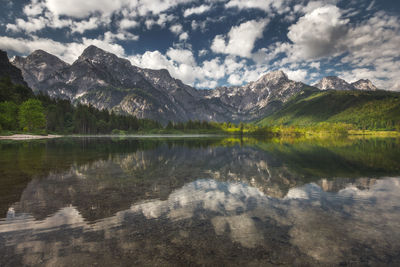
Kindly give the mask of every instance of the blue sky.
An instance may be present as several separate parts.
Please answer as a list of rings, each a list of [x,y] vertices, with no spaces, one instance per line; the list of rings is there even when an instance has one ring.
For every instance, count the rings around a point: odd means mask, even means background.
[[[286,72],[291,79],[312,84],[323,76],[336,75],[350,82],[364,78],[370,79],[380,88],[400,91],[400,1],[381,0],[377,1],[305,0],[206,0],[202,1],[186,0],[24,0],[18,1],[0,0],[0,49],[6,50],[10,55],[27,55],[37,49],[42,49],[59,57],[69,63],[73,63],[86,47],[92,44],[130,60],[135,65],[154,69],[167,68],[174,77],[198,88],[213,88],[217,86],[241,85],[256,80],[267,72],[280,69]]]

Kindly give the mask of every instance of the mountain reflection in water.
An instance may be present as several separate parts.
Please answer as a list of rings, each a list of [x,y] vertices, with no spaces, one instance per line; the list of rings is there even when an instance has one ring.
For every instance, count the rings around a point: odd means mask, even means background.
[[[217,139],[207,140],[161,140],[62,139],[20,143],[10,142],[0,143],[1,205],[4,209],[0,225],[0,266],[33,265],[61,266],[80,265],[217,265],[351,265],[398,265],[400,261],[400,162],[398,141],[389,139],[324,142],[279,143],[250,141],[239,144],[232,140]]]

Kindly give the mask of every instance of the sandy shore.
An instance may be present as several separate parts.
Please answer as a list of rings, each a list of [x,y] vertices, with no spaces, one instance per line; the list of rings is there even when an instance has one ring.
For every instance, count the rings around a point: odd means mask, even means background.
[[[39,139],[45,139],[56,138],[63,137],[60,135],[36,135],[18,134],[13,134],[15,135],[5,136],[0,136],[0,140],[22,140]]]

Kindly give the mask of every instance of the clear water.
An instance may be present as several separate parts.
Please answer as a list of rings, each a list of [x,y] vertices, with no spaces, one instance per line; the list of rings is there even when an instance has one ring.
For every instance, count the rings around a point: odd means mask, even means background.
[[[395,139],[352,140],[348,139],[324,140],[269,140],[265,141],[215,138],[147,139],[133,138],[69,138],[50,140],[0,141],[0,266],[103,266],[234,265],[257,266],[280,265],[321,266],[343,265],[360,266],[371,265],[400,266],[400,141]]]

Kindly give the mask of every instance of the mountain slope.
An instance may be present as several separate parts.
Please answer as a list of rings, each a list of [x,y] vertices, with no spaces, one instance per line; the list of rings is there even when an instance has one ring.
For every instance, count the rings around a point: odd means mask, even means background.
[[[256,81],[243,86],[222,87],[211,90],[198,90],[171,76],[166,69],[155,70],[140,68],[131,64],[129,60],[121,58],[94,46],[88,46],[76,61],[70,65],[50,54],[39,49],[26,58],[16,57],[12,63],[22,69],[22,74],[29,85],[35,92],[44,92],[53,97],[70,99],[74,103],[90,104],[100,109],[107,109],[123,114],[130,114],[142,118],[154,119],[164,123],[171,121],[203,120],[212,121],[228,121],[235,122],[256,120],[268,116],[281,109],[289,99],[305,90],[318,90],[300,82],[291,81],[283,71],[276,71],[267,73]],[[328,76],[315,85],[322,90],[334,89],[347,91],[376,90],[375,86],[368,80],[360,80],[351,84],[335,76]]]
[[[376,129],[385,128],[390,129],[400,125],[400,93],[381,91],[341,91],[329,90],[324,92],[312,90],[307,90],[294,97],[284,105],[282,109],[267,117],[258,122],[259,125],[288,125],[305,126],[314,125],[321,122],[330,122],[334,123],[338,122],[352,124],[359,128]]]
[[[58,71],[69,66],[68,64],[57,57],[46,52],[42,50],[37,50],[25,58],[23,57],[17,56],[13,59],[12,64],[21,70],[25,81],[33,88],[37,87],[39,83],[48,78]]]
[[[204,92],[206,99],[218,99],[232,110],[237,112],[233,114],[233,120],[245,120],[254,119],[266,114],[270,114],[281,107],[289,98],[303,90],[308,86],[300,82],[296,82],[289,79],[285,73],[281,71],[275,71],[266,74],[256,81],[240,87],[221,87],[214,90],[205,90]]]
[[[0,51],[0,78],[4,78],[5,77],[10,78],[11,82],[15,84],[24,85],[22,86],[27,86],[27,83],[25,82],[20,69],[14,66],[10,63],[6,52],[1,50]]]
[[[21,71],[10,63],[6,52],[0,50],[0,102],[7,101],[11,101],[18,104],[28,99],[34,95],[31,89],[27,87],[27,85],[22,76]],[[0,116],[4,114],[0,114]]]
[[[361,79],[351,84],[355,89],[362,90],[367,90],[374,91],[378,90],[377,88],[370,80],[366,79]]]
[[[163,69],[158,70],[144,69],[134,66],[127,60],[90,45],[74,63],[69,65],[53,56],[42,51],[36,51],[26,58],[16,58],[12,64],[21,68],[30,86],[37,92],[42,91],[53,97],[66,98],[76,102],[91,104],[98,108],[104,108],[121,113],[131,114],[141,118],[155,119],[162,122],[173,121],[201,120],[216,121],[247,121],[257,119],[276,110],[293,95],[299,92],[306,86],[302,83],[291,81],[283,72],[279,71],[266,74],[257,81],[241,87],[225,87],[214,90],[199,90],[184,84],[180,80],[172,78],[168,71]]]
[[[329,76],[322,78],[319,82],[314,85],[314,86],[321,90],[354,90],[354,87],[350,84],[348,83],[344,80],[336,76]]]
[[[98,108],[105,108],[119,112],[135,115],[140,118],[145,118],[156,119],[160,121],[177,120],[186,120],[191,119],[192,114],[185,112],[179,102],[175,100],[175,95],[190,95],[191,93],[187,87],[182,88],[178,86],[181,90],[177,92],[173,91],[175,80],[165,71],[158,71],[158,73],[153,73],[153,77],[160,76],[168,76],[170,88],[164,85],[153,86],[142,74],[147,72],[131,65],[129,61],[118,57],[110,53],[104,51],[94,46],[89,46],[73,64],[62,68],[54,68],[57,70],[47,77],[40,79],[43,76],[41,72],[25,71],[25,73],[35,73],[36,80],[30,84],[35,91],[42,91],[54,97],[68,98],[75,102],[91,104]],[[32,57],[36,57],[38,53],[33,52]],[[49,66],[53,62],[46,62]]]

